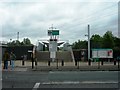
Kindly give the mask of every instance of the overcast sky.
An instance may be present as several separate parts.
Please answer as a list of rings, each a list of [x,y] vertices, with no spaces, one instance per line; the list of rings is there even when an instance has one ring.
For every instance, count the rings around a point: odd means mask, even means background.
[[[102,36],[107,30],[112,31],[115,36],[118,36],[118,1],[120,0],[18,0],[9,0],[9,2],[6,0],[0,0],[0,25],[2,33],[0,39],[7,41],[10,41],[10,39],[15,40],[17,39],[17,32],[21,33],[20,34],[20,41],[27,37],[28,38],[32,41],[32,43],[36,44],[37,40],[45,40],[49,38],[47,34],[47,31],[49,27],[53,24],[54,27],[60,30],[60,33],[59,40],[69,40],[70,43],[72,43],[78,40],[78,39],[83,40],[87,40],[87,37],[85,37],[85,34],[87,34],[87,25],[90,24],[91,35],[96,34],[98,34]]]

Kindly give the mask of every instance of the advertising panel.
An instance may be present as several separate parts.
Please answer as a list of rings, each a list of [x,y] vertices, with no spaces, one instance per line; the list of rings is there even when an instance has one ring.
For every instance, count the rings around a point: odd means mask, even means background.
[[[92,58],[113,58],[113,50],[111,49],[92,49]]]

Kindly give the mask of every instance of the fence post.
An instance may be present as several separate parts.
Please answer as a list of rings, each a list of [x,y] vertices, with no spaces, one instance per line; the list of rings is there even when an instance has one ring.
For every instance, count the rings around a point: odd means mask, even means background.
[[[37,58],[35,58],[35,66],[37,66]]]
[[[114,59],[114,65],[116,65],[116,59]]]
[[[32,55],[31,59],[32,57],[32,70],[34,68],[34,64],[33,53],[31,53]]]
[[[64,62],[63,59],[61,64],[63,65],[61,66],[64,66]]]
[[[77,66],[77,61],[75,59],[75,66]]]
[[[22,64],[24,67],[24,60],[22,60]]]
[[[50,66],[50,60],[48,60],[48,66]]]
[[[88,63],[89,67],[91,64],[91,60],[89,58]]]
[[[103,59],[101,59],[101,65],[103,65]]]
[[[117,57],[118,65],[118,70],[119,68],[119,64],[120,56]]]
[[[57,61],[57,70],[58,68],[58,59],[56,59]]]
[[[99,58],[95,59],[98,61],[98,69],[100,69],[100,62]]]
[[[10,61],[10,66],[11,64],[11,59]]]
[[[79,59],[78,61],[78,70],[79,68]]]
[[[118,70],[119,68],[119,58],[118,60]]]

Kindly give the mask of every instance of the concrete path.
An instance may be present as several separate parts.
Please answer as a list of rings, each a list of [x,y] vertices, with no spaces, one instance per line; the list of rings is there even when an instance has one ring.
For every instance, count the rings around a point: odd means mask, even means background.
[[[48,65],[48,62],[38,62],[36,67],[34,62],[34,69],[32,69],[32,62],[29,60],[24,62],[24,65],[22,65],[22,60],[18,60],[16,61],[15,62],[15,66],[14,70],[11,70],[10,61],[9,64],[8,70],[3,70],[2,68],[2,71],[31,71],[31,70],[35,71],[39,70],[37,71],[52,71],[50,70],[58,71],[62,71],[60,70],[65,71],[72,71],[76,70],[79,71],[77,70],[86,71],[105,71],[103,70],[107,71],[105,70],[110,71],[115,71],[120,70],[120,68],[118,68],[118,62],[115,66],[114,63],[115,62],[104,62],[104,63],[103,65],[99,65],[98,62],[91,62],[91,64],[89,67],[88,62],[78,62],[80,63],[76,65],[78,66],[75,66],[75,62],[64,62],[64,66],[62,66],[61,62],[58,62],[58,65],[57,62],[51,62],[49,67]],[[3,64],[2,65],[3,67]]]

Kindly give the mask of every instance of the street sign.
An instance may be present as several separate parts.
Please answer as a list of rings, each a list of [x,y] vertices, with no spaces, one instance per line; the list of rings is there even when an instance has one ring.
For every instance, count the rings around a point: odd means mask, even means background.
[[[59,35],[59,30],[53,30],[52,33],[52,35]]]
[[[59,30],[48,30],[48,36],[55,35],[59,35]]]

